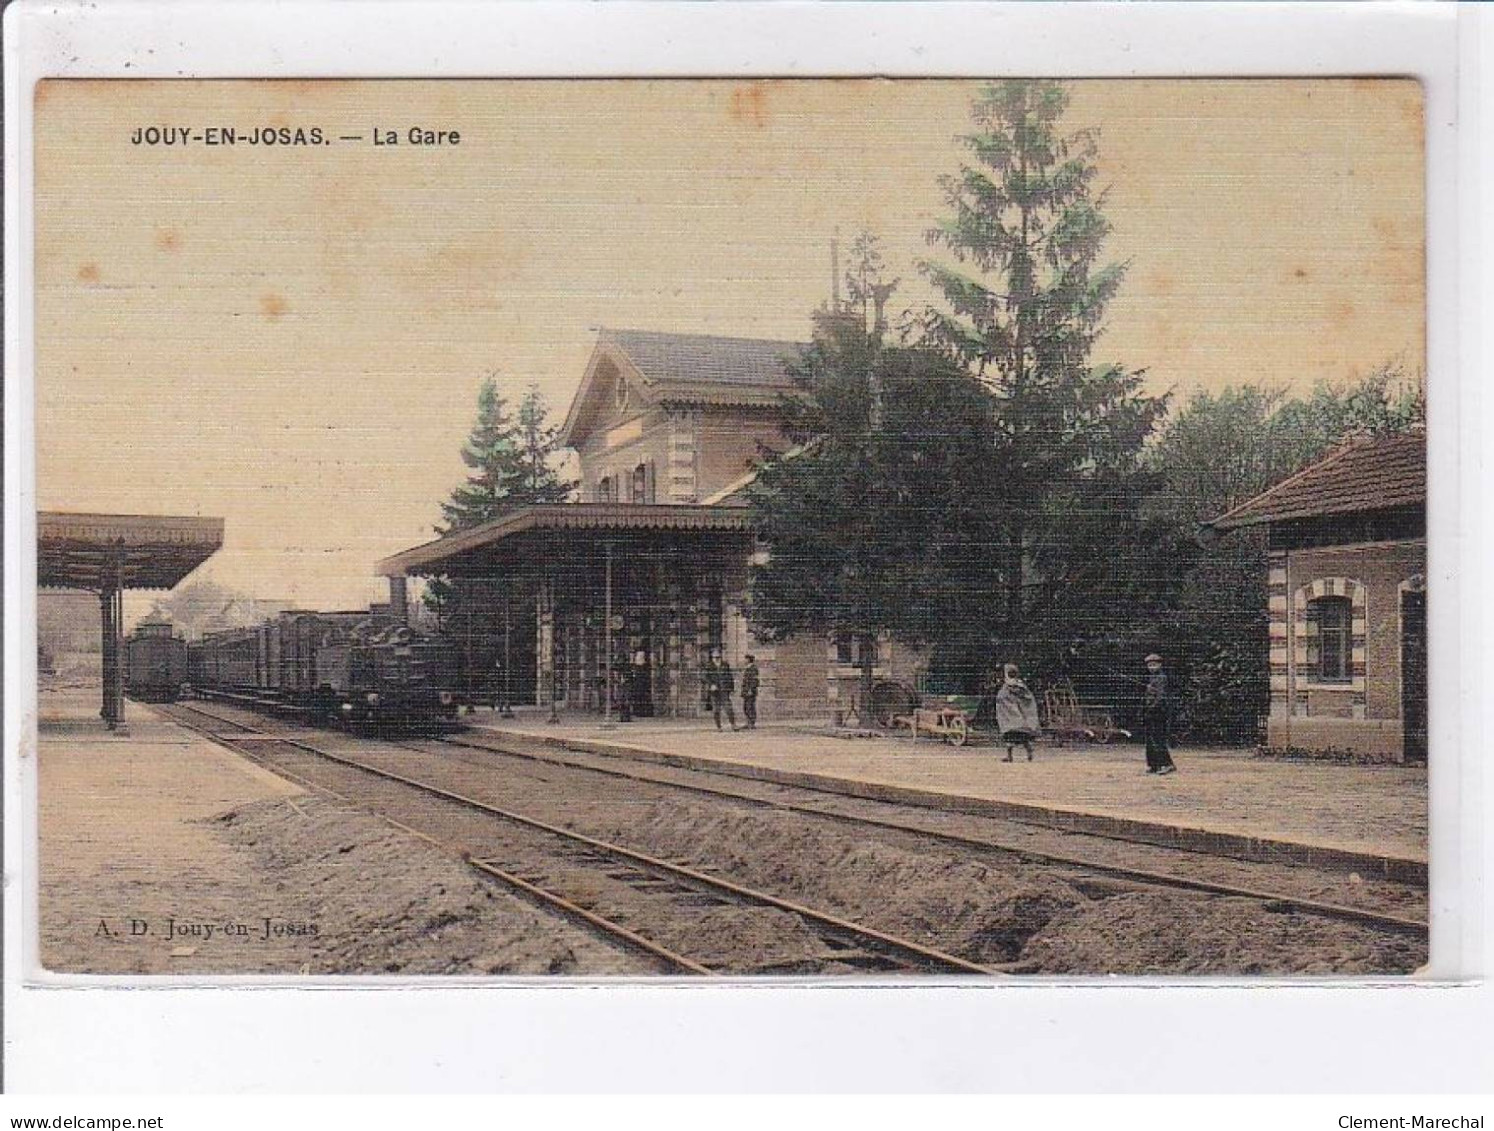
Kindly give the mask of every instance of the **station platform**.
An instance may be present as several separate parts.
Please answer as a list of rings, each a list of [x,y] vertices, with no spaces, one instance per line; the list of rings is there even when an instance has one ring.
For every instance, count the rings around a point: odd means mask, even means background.
[[[1015,763],[1004,763],[1005,746],[973,744],[959,749],[930,737],[845,735],[807,724],[765,724],[752,731],[717,731],[709,720],[644,720],[606,725],[594,716],[562,716],[560,724],[549,724],[544,709],[522,708],[511,721],[482,711],[464,720],[477,731],[518,734],[562,747],[876,799],[1035,821],[1060,828],[1250,859],[1280,860],[1423,884],[1427,877],[1428,813],[1427,769],[1423,766],[1331,764],[1258,758],[1253,749],[1174,748],[1177,774],[1147,775],[1143,749],[1135,744],[1058,746],[1040,741],[1030,764],[1018,748]]]
[[[40,958],[47,970],[92,973],[236,972],[244,968],[244,955],[176,935],[170,924],[248,922],[279,914],[285,899],[273,880],[212,832],[210,819],[236,807],[272,799],[295,799],[301,788],[126,700],[122,731],[109,731],[100,717],[97,682],[42,689],[38,697],[38,793]],[[251,967],[289,965],[273,940],[257,948]]]

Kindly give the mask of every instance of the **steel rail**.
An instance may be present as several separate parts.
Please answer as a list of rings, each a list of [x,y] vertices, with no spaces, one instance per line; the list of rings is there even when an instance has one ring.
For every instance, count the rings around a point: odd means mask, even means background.
[[[494,862],[467,857],[469,865],[482,872],[495,877],[570,916],[578,918],[625,940],[635,947],[666,960],[678,969],[697,975],[718,976],[717,972],[651,941],[638,934],[563,897],[503,869]]]
[[[863,946],[870,940],[873,950],[889,951],[906,961],[911,954],[923,965],[933,965],[953,972],[988,976],[1004,972],[997,968],[973,963],[954,955],[813,909],[807,906],[612,843],[604,841],[425,782],[322,749],[295,738],[263,735],[264,740],[274,741],[399,784],[528,827],[638,865],[699,888],[728,893],[738,899],[780,909],[849,937]],[[224,735],[217,740],[231,745],[236,736]]]
[[[531,750],[520,750],[452,736],[440,736],[429,741],[621,778],[642,783],[739,801],[755,806],[910,834],[962,847],[1002,853],[1030,863],[1068,867],[1152,887],[1247,899],[1333,920],[1349,922],[1387,932],[1421,938],[1430,930],[1426,921],[1264,890],[1091,861],[1083,858],[871,816],[859,816],[755,796],[730,789],[669,780],[609,767],[597,766]],[[406,743],[379,739],[388,745],[425,752]],[[828,791],[815,791],[839,800],[841,796]],[[504,742],[500,736],[490,736],[494,742]],[[214,718],[222,718],[211,712],[200,712]],[[581,750],[582,755],[604,758]],[[1075,836],[1092,836],[1088,833],[1070,833]],[[696,769],[693,773],[712,773]],[[865,799],[845,798],[851,802]]]
[[[716,976],[716,972],[566,899],[562,896],[505,871],[489,861],[477,860],[458,846],[444,842],[385,813],[373,813],[376,817],[391,826],[430,845],[445,854],[457,857],[476,871],[497,879],[528,897],[613,937],[626,946],[662,961],[673,970],[695,975]],[[235,751],[274,773],[354,807],[361,808],[354,799],[326,785],[299,774],[251,750],[236,748],[236,742],[279,742],[299,747],[298,743],[280,737],[251,730],[247,733],[217,734],[199,725],[173,718],[175,722]],[[223,722],[235,722],[205,711],[177,704]]]
[[[432,739],[445,744],[607,775],[675,789],[737,800],[757,806],[912,834],[955,845],[1003,853],[1031,863],[1071,867],[1151,886],[1195,891],[1199,893],[1242,898],[1284,906],[1317,916],[1369,926],[1391,933],[1425,936],[1429,928],[1425,921],[1263,890],[1090,861],[1077,857],[882,818],[841,813],[789,802],[757,797],[728,789],[668,780],[607,767],[596,766],[551,755],[494,746],[451,737]]]

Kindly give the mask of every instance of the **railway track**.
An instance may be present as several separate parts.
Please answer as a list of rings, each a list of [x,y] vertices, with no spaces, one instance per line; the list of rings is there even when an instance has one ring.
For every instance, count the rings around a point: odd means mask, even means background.
[[[1367,927],[1382,932],[1425,940],[1429,927],[1426,919],[1306,898],[1292,893],[1108,863],[1073,854],[1045,851],[988,836],[977,836],[936,828],[916,820],[828,809],[825,803],[809,804],[780,797],[765,797],[734,785],[703,783],[701,770],[690,771],[691,781],[680,781],[650,770],[597,764],[601,757],[584,753],[579,758],[566,757],[547,746],[519,747],[518,743],[486,734],[479,739],[469,734],[432,739],[430,743],[629,781],[774,811],[788,812],[845,826],[871,828],[903,834],[969,851],[997,854],[1021,862],[1053,868],[1072,878],[1075,873],[1123,881],[1140,889],[1185,891],[1210,896],[1239,898],[1254,901],[1274,911],[1288,911]],[[430,754],[430,747],[386,740],[382,743]],[[220,722],[237,723],[230,718],[199,708],[189,708]],[[774,787],[778,791],[811,794],[822,792],[800,787]],[[838,805],[847,801],[838,795],[826,794]]]
[[[171,719],[283,775],[354,804],[375,807],[390,823],[466,860],[476,870],[656,961],[668,972],[701,975],[728,973],[812,973],[832,970],[873,974],[923,973],[989,976],[1005,972],[720,877],[593,837],[314,745],[290,734],[271,734],[193,704],[156,708]],[[500,822],[525,835],[495,837],[467,826],[458,842],[450,839],[451,827],[427,807],[414,817],[394,818],[386,809],[400,806],[390,787]],[[724,925],[723,911],[770,916],[751,937],[752,957],[745,967],[740,955],[720,954],[722,939],[708,937]],[[341,783],[329,786],[324,775],[305,771],[308,758],[343,771]],[[791,942],[786,953],[773,954],[775,935]],[[380,784],[378,789],[360,788],[347,774]],[[426,826],[446,824],[447,836],[434,835]],[[730,926],[741,932],[745,923],[733,915]],[[704,943],[705,956],[684,953]],[[808,953],[803,945],[806,934],[815,941]],[[783,930],[786,919],[798,925],[795,931]],[[681,936],[661,943],[660,933]]]
[[[1254,900],[1273,906],[1413,937],[1425,937],[1429,928],[1426,920],[1304,898],[1291,894],[1100,862],[1074,855],[1043,851],[1005,841],[947,831],[916,822],[837,811],[819,806],[763,797],[737,789],[679,781],[613,767],[601,766],[531,749],[517,749],[498,740],[484,742],[450,736],[438,740],[444,745],[455,746],[657,785],[682,791],[727,799],[756,807],[794,813],[842,824],[869,827],[904,833],[957,847],[1001,854],[1028,863],[1075,869],[1152,888],[1163,888]]]

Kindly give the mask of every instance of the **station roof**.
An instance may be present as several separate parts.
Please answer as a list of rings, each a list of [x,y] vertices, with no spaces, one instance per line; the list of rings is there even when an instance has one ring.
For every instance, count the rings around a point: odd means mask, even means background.
[[[155,515],[120,515],[39,511],[38,516],[38,586],[45,588],[101,589],[106,565],[117,560],[124,589],[170,589],[222,547],[225,521],[220,518]]]
[[[742,536],[751,534],[750,515],[743,507],[688,504],[595,503],[561,503],[523,507],[488,522],[415,547],[380,561],[375,571],[382,576],[425,575],[479,571],[498,562],[540,564],[532,555],[542,547],[552,551],[562,544],[573,551],[599,546],[612,539],[636,541],[665,536],[698,538],[724,534]]]
[[[561,444],[574,447],[582,444],[594,428],[614,413],[614,383],[620,380],[636,393],[637,407],[665,404],[772,408],[796,388],[788,366],[800,358],[808,346],[804,342],[604,328],[600,331],[597,343],[559,434]]]
[[[1207,524],[1221,530],[1282,521],[1426,505],[1426,440],[1424,431],[1415,431],[1375,437],[1355,437],[1309,466]]]

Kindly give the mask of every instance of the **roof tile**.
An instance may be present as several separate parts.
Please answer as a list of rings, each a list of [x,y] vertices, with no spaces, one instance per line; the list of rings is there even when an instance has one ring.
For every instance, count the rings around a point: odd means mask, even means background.
[[[1426,444],[1424,431],[1352,439],[1314,463],[1209,523],[1223,529],[1301,518],[1350,513],[1424,504],[1426,499]]]
[[[617,344],[647,381],[663,385],[725,385],[765,392],[788,391],[794,385],[786,366],[794,361],[807,346],[793,341],[679,334],[632,330],[606,330],[603,338]]]

